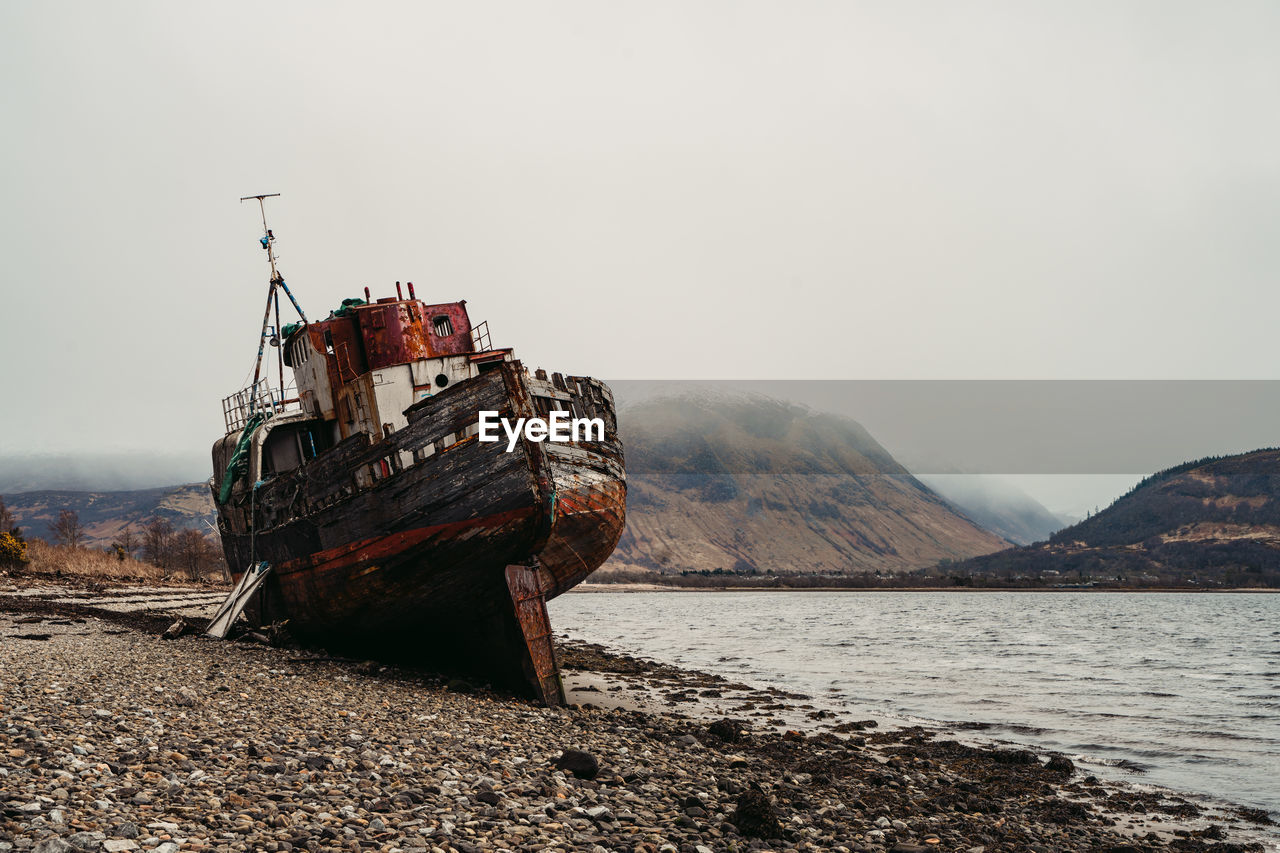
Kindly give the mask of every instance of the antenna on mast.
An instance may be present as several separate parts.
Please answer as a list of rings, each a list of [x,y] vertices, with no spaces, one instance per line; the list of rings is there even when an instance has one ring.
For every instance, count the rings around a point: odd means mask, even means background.
[[[280,351],[279,377],[280,381],[280,399],[284,400],[283,347],[279,317],[279,289],[283,289],[305,326],[310,322],[277,269],[273,246],[275,239],[271,230],[267,225],[265,214],[265,198],[278,197],[279,193],[241,197],[240,202],[253,199],[259,202],[264,231],[264,235],[259,241],[267,253],[271,272],[258,352],[255,364],[253,384],[255,391],[260,378],[265,347],[270,336]],[[274,335],[268,336],[269,323],[274,305],[276,322]]]
[[[252,199],[259,202],[264,231],[264,237],[259,240],[267,254],[272,274],[271,279],[272,283],[281,278],[277,270],[273,248],[274,236],[267,225],[265,214],[265,199],[271,197],[279,197],[281,193],[272,193],[239,198],[241,202]]]

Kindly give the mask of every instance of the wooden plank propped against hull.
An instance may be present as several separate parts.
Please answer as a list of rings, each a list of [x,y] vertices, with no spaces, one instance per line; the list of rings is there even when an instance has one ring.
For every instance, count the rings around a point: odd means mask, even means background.
[[[264,560],[251,565],[242,575],[238,583],[210,621],[206,631],[206,636],[222,639],[226,638],[232,624],[262,585],[271,569],[270,565]]]
[[[537,566],[510,565],[505,568],[505,576],[512,603],[512,645],[523,648],[513,649],[518,653],[525,676],[537,697],[548,706],[564,705],[565,701],[560,676],[554,654],[552,634]]]

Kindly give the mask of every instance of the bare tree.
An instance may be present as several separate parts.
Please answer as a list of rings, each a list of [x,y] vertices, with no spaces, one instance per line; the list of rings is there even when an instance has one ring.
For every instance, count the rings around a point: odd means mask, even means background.
[[[173,550],[175,567],[185,571],[189,579],[198,580],[205,576],[210,570],[218,568],[221,555],[218,548],[205,536],[195,529],[183,529],[175,534]]]
[[[175,535],[173,551],[175,567],[184,570],[189,579],[194,580],[199,578],[204,549],[204,540],[198,531],[187,528],[180,531]]]
[[[132,556],[140,544],[137,536],[133,530],[131,524],[126,524],[113,541],[111,547],[121,561]]]
[[[76,512],[65,509],[60,512],[58,519],[53,525],[51,530],[56,543],[68,546],[72,548],[80,548],[86,537],[85,532]]]
[[[174,528],[171,522],[164,518],[155,515],[144,525],[142,533],[142,552],[144,559],[161,568],[168,569],[173,567]]]
[[[12,513],[7,507],[2,497],[0,497],[0,533],[7,533],[14,529],[14,519]]]

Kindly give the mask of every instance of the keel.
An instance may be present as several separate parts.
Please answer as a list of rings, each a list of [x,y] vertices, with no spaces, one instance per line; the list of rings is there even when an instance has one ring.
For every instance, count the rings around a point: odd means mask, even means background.
[[[511,603],[507,628],[508,644],[512,653],[519,661],[525,680],[533,690],[535,697],[548,706],[565,705],[565,698],[554,653],[552,635],[543,591],[536,566],[510,565],[504,570]]]

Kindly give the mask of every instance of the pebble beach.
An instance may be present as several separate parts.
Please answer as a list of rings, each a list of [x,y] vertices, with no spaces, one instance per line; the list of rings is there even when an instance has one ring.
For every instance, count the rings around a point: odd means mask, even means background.
[[[1065,757],[968,742],[953,732],[915,728],[885,729],[870,721],[796,723],[783,711],[801,701],[575,643],[561,649],[571,707],[551,709],[459,679],[301,650],[205,639],[194,632],[168,640],[161,635],[174,613],[150,610],[123,613],[49,596],[20,595],[12,586],[0,606],[0,851],[340,851],[623,851],[641,853],[704,853],[723,850],[886,851],[1269,851],[1264,814],[1214,812],[1176,795],[1082,777]]]

